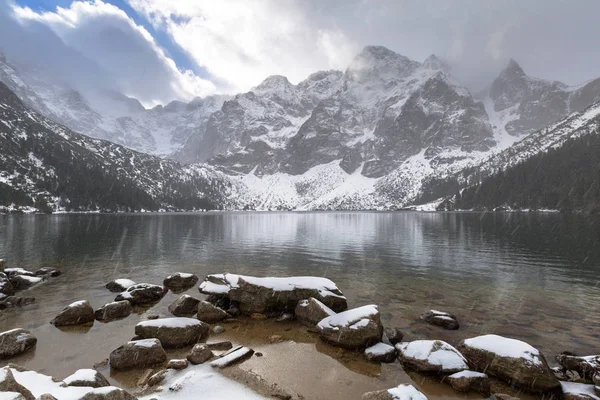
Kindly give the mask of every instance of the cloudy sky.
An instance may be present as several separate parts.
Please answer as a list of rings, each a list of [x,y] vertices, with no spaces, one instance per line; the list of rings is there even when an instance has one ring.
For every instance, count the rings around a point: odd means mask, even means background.
[[[600,26],[597,22],[600,6],[598,0],[493,0],[448,0],[426,1],[402,0],[100,0],[93,1],[51,0],[0,0],[0,50],[10,58],[22,63],[37,61],[79,85],[111,85],[148,105],[218,93],[234,93],[248,90],[269,75],[282,74],[295,83],[319,69],[344,69],[353,56],[368,44],[382,45],[421,62],[432,52],[449,62],[457,77],[474,90],[479,89],[493,78],[511,57],[517,60],[528,74],[577,84],[600,75]]]

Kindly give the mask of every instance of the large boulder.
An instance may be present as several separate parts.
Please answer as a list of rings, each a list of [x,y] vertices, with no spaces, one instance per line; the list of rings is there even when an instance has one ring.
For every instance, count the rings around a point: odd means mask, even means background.
[[[206,301],[200,301],[197,306],[197,318],[202,321],[208,323],[214,323],[232,317],[227,312],[221,309]]]
[[[6,366],[0,369],[0,392],[4,392],[19,393],[24,399],[29,400],[34,400],[35,396],[31,392],[31,391],[24,386],[17,382],[11,370],[8,366]],[[19,398],[18,396],[15,398]]]
[[[209,295],[213,295],[214,299],[225,298],[239,304],[240,311],[245,314],[260,313],[270,315],[279,315],[284,312],[293,312],[297,305],[298,301],[312,297],[320,301],[333,310],[339,312],[347,309],[347,302],[342,293],[333,282],[326,278],[314,277],[255,277],[230,274],[216,274],[209,275],[199,288],[200,292]]]
[[[94,311],[90,304],[87,300],[82,300],[70,304],[61,311],[50,323],[58,327],[63,326],[69,326],[83,324],[93,322],[95,318],[94,315]]]
[[[201,301],[187,294],[183,294],[171,304],[169,305],[168,309],[170,313],[178,317],[190,316],[196,314],[198,311],[198,305]]]
[[[368,361],[375,362],[390,363],[395,361],[397,354],[397,350],[393,346],[383,343],[378,343],[374,345],[365,349],[365,356]]]
[[[118,370],[125,370],[150,367],[167,361],[167,355],[161,344],[160,340],[156,339],[144,339],[129,342],[121,346],[110,353],[109,360],[111,368]]]
[[[524,342],[495,335],[484,335],[462,341],[457,347],[474,369],[502,379],[527,391],[538,393],[560,390],[560,383],[548,365],[544,356],[535,348]]]
[[[94,316],[96,320],[101,321],[110,321],[126,317],[130,315],[133,309],[131,303],[125,299],[121,301],[111,302],[104,305],[99,309],[95,311]]]
[[[450,374],[468,369],[467,360],[452,346],[444,341],[436,340],[415,340],[417,341],[397,343],[396,348],[398,351],[398,358],[402,364],[420,372],[431,373]]]
[[[177,272],[171,275],[170,275],[163,281],[163,285],[171,290],[175,291],[186,290],[190,288],[196,284],[199,279],[196,275],[189,273]]]
[[[105,285],[105,286],[108,290],[112,292],[119,293],[123,292],[133,285],[137,285],[135,284],[137,283],[129,279],[121,278],[122,279],[117,279],[110,282]]]
[[[127,300],[133,305],[142,305],[155,303],[161,300],[167,292],[168,290],[162,286],[145,283],[139,283],[141,284],[136,284],[129,287],[115,298],[115,301]]]
[[[312,297],[308,299],[302,300],[298,302],[294,312],[296,319],[305,325],[313,327],[324,318],[334,315],[336,313],[320,301]]]
[[[129,393],[123,389],[117,387],[111,386],[96,388],[91,391],[87,393],[82,397],[78,400],[137,400],[137,398]]]
[[[210,331],[210,325],[196,319],[180,317],[174,318],[166,318],[144,321],[137,324],[135,328],[135,334],[142,338],[154,338],[159,339],[162,345],[166,348],[171,348],[184,347],[198,342],[207,338]]]
[[[416,389],[414,386],[406,384],[402,384],[392,389],[369,392],[362,395],[361,399],[364,400],[427,400],[427,397]]]
[[[379,311],[377,305],[367,305],[327,317],[320,321],[317,325],[317,329],[319,334],[322,339],[332,344],[342,347],[351,349],[364,348],[377,343],[381,341],[383,331],[383,327],[381,323]]]
[[[79,369],[73,374],[65,378],[63,381],[67,386],[85,387],[89,387],[96,388],[110,386],[110,384],[106,378],[99,372],[93,369]]]
[[[484,373],[466,370],[449,375],[444,379],[456,390],[462,392],[477,392],[485,394],[489,394],[490,390],[490,378]]]
[[[586,384],[582,383],[568,382],[561,382],[562,391],[564,400],[600,400],[600,394],[599,396],[595,390],[594,385]]]
[[[36,337],[32,335],[29,331],[21,328],[18,328],[0,333],[0,359],[11,357],[22,353],[36,346],[37,341]]]
[[[15,289],[11,282],[9,278],[4,272],[0,272],[0,294],[5,294],[3,295],[11,296],[15,294]]]
[[[600,373],[600,355],[580,356],[573,355],[569,353],[562,353],[555,357],[560,366],[566,371],[573,372],[577,372],[579,376],[589,383],[592,383],[594,375]]]
[[[459,329],[460,325],[457,319],[454,315],[444,312],[435,310],[430,310],[420,315],[420,318],[426,322],[433,325],[439,326],[445,329],[451,330],[455,330]]]

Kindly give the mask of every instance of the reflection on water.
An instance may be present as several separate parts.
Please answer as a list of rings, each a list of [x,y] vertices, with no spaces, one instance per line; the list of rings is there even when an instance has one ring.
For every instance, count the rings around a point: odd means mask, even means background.
[[[10,266],[36,268],[46,265],[58,266],[65,273],[29,291],[38,301],[18,312],[4,312],[0,317],[0,331],[20,326],[31,328],[40,339],[37,350],[19,361],[35,368],[51,370],[57,362],[70,368],[87,367],[107,356],[110,351],[132,336],[132,317],[106,325],[97,323],[85,334],[76,330],[61,332],[47,323],[68,302],[86,298],[97,308],[115,297],[103,288],[104,283],[117,277],[128,277],[139,282],[159,283],[170,273],[176,271],[194,272],[200,276],[215,272],[231,272],[259,275],[319,275],[333,279],[347,296],[352,307],[374,302],[380,305],[385,323],[403,328],[408,340],[418,338],[439,338],[454,343],[465,337],[492,332],[523,339],[543,350],[549,358],[563,350],[587,353],[599,353],[600,293],[598,278],[600,270],[600,220],[581,216],[518,214],[396,213],[217,213],[213,214],[0,216],[0,258],[5,258]],[[458,314],[462,325],[460,331],[448,332],[420,323],[417,315],[429,308],[438,308]],[[175,296],[170,294],[156,309],[164,311]],[[88,357],[91,347],[94,353],[93,360]]]

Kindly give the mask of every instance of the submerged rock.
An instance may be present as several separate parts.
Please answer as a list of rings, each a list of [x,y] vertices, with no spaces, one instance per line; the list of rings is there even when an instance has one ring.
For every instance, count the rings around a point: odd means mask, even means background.
[[[539,351],[525,342],[496,335],[484,335],[462,341],[457,347],[474,369],[502,379],[527,391],[539,393],[550,391],[556,391],[560,389],[560,383],[549,367],[545,358]]]
[[[129,279],[125,279],[121,278],[123,279],[117,279],[110,282],[105,285],[105,286],[109,291],[113,292],[118,293],[122,292],[126,290],[130,287],[137,284],[135,282]]]
[[[186,357],[189,362],[193,364],[201,364],[209,360],[215,356],[208,345],[204,344],[196,344],[189,352]]]
[[[93,322],[95,318],[94,315],[94,311],[90,304],[87,300],[80,300],[69,305],[62,310],[50,323],[58,327],[65,326],[69,326],[83,324]]]
[[[249,359],[254,354],[254,350],[247,347],[242,347],[240,346],[228,352],[215,361],[211,362],[211,366],[215,368],[224,368],[243,361]]]
[[[437,340],[415,340],[417,341],[399,343],[395,346],[398,351],[398,359],[405,365],[420,372],[446,374],[450,374],[468,369],[467,361],[459,351],[449,344],[443,341]]]
[[[17,393],[27,400],[34,400],[36,396],[34,396],[29,389],[17,382],[11,370],[8,366],[6,366],[0,369],[0,392],[8,392]]]
[[[171,304],[169,305],[168,309],[170,313],[178,317],[190,316],[198,312],[198,305],[201,301],[186,294],[183,294]]]
[[[319,323],[322,319],[336,314],[336,313],[320,301],[312,297],[305,300],[301,300],[298,302],[294,312],[297,319],[299,321],[303,324],[308,326],[313,327]]]
[[[278,315],[284,312],[293,312],[297,305],[298,301],[312,297],[322,302],[334,311],[343,311],[347,309],[346,299],[334,283],[328,279],[316,277],[288,277],[284,278],[274,277],[256,277],[231,274],[208,275],[205,281],[200,285],[199,290],[205,294],[228,299],[239,304],[240,311],[245,314],[258,313],[273,315]]]
[[[199,279],[195,274],[178,272],[169,276],[163,281],[163,285],[168,288],[175,291],[182,290],[186,290],[192,287],[198,282]]]
[[[133,309],[130,302],[125,300],[104,304],[100,309],[95,311],[94,316],[96,320],[101,321],[110,321],[126,317],[130,315]]]
[[[478,392],[484,394],[489,394],[490,390],[490,378],[484,373],[466,370],[464,371],[458,372],[448,376],[445,379],[455,390],[463,392]]]
[[[365,393],[361,398],[363,400],[427,400],[427,397],[417,390],[414,386],[405,384],[401,384],[395,388]]]
[[[133,305],[142,305],[155,303],[162,299],[167,292],[167,289],[162,286],[145,283],[138,284],[135,284],[129,287],[115,298],[115,301],[127,300]]]
[[[368,361],[375,362],[389,363],[394,362],[397,356],[397,350],[393,346],[382,343],[378,343],[374,345],[365,349],[365,356]]]
[[[67,386],[86,387],[90,387],[94,388],[110,386],[110,384],[106,378],[99,372],[93,369],[79,369],[73,374],[64,379],[63,381]]]
[[[140,322],[135,326],[135,334],[142,338],[154,338],[159,339],[162,345],[167,348],[173,348],[182,347],[196,343],[207,338],[210,330],[210,326],[203,322],[192,318],[177,317],[175,318],[165,318]]]
[[[457,319],[454,315],[444,312],[435,310],[430,310],[420,315],[420,318],[426,322],[430,324],[442,327],[449,330],[455,330],[459,329],[460,325]]]
[[[568,372],[575,372],[588,383],[593,383],[593,376],[600,373],[600,355],[578,356],[568,353],[563,353],[556,356],[556,360],[563,369]]]
[[[34,303],[36,298],[30,297],[11,296],[7,296],[0,299],[0,309],[3,309],[15,307],[19,307]]]
[[[385,343],[389,344],[394,345],[401,342],[404,336],[403,332],[396,328],[386,327],[388,328],[384,328],[383,341]]]
[[[111,369],[120,370],[124,370],[148,367],[163,363],[167,361],[167,355],[161,344],[160,340],[156,339],[144,339],[129,342],[114,350],[109,357]]]
[[[34,272],[36,276],[47,277],[56,277],[61,275],[63,273],[59,270],[54,268],[48,267],[43,267]]]
[[[221,309],[206,301],[199,301],[197,308],[197,315],[198,319],[204,322],[209,323],[213,323],[218,322],[231,317],[228,313]]]
[[[317,331],[322,339],[337,346],[353,349],[364,348],[374,344],[380,342],[383,334],[383,327],[380,320],[380,316],[377,305],[368,305],[336,314],[323,319],[317,325]]]
[[[18,328],[0,333],[0,359],[7,358],[20,354],[34,347],[37,342],[37,338],[31,334],[27,329]]]

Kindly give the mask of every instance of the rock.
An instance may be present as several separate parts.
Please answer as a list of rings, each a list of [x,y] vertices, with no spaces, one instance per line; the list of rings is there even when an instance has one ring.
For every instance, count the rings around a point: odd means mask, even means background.
[[[30,297],[10,296],[6,296],[0,300],[0,309],[3,309],[15,307],[19,307],[34,303],[36,298]]]
[[[188,360],[184,359],[173,359],[169,361],[167,365],[167,369],[171,369],[180,370],[187,368],[188,364]]]
[[[11,282],[9,278],[4,272],[0,272],[0,293],[9,296],[11,296],[15,294],[15,289]]]
[[[556,356],[556,360],[564,370],[569,371],[577,372],[586,382],[591,383],[593,382],[593,376],[600,373],[600,355],[580,356],[573,355],[569,353],[563,353]]]
[[[414,386],[405,384],[401,384],[395,388],[365,393],[361,398],[363,400],[427,400],[427,397],[417,390]]]
[[[219,334],[224,332],[225,330],[223,326],[217,325],[212,328],[212,332],[215,334]]]
[[[16,381],[11,370],[8,366],[6,366],[0,369],[0,392],[9,392],[18,393],[27,400],[34,400],[35,398],[31,392],[25,387]]]
[[[294,312],[297,319],[303,324],[307,326],[313,327],[316,325],[323,319],[330,316],[335,315],[335,312],[320,301],[312,297],[305,300],[301,300],[298,302]]]
[[[446,379],[455,390],[463,392],[478,392],[484,394],[489,394],[490,390],[490,381],[488,376],[483,373],[466,370],[464,371],[458,372],[448,376]]]
[[[79,369],[73,374],[64,379],[63,381],[67,386],[88,387],[92,387],[94,388],[110,386],[110,384],[104,376],[99,372],[93,369]]]
[[[221,309],[206,301],[200,301],[197,306],[197,315],[198,319],[204,322],[209,323],[213,323],[218,322],[231,317],[228,313]]]
[[[185,290],[190,288],[196,284],[199,280],[197,276],[190,273],[186,273],[178,272],[169,276],[163,281],[163,285],[168,288],[175,291],[180,290]]]
[[[166,348],[173,348],[182,347],[196,343],[207,338],[210,330],[210,326],[201,321],[191,318],[178,317],[174,318],[163,318],[155,320],[145,321],[138,323],[135,328],[135,334],[142,338],[154,338],[159,339],[162,345]]]
[[[36,400],[59,400],[52,395],[48,393],[45,393],[38,397]]]
[[[600,398],[596,392],[594,385],[586,384],[582,383],[568,382],[561,382],[562,391],[564,400],[600,400]]]
[[[131,305],[138,305],[151,304],[157,302],[162,299],[167,292],[167,289],[162,286],[145,283],[138,284],[135,284],[129,287],[115,298],[115,301],[127,300],[133,304]]]
[[[152,387],[157,385],[163,382],[168,372],[167,370],[161,370],[150,377],[147,382],[148,386]]]
[[[63,326],[69,326],[83,324],[93,322],[95,318],[94,315],[94,311],[90,304],[87,300],[80,300],[69,305],[62,310],[50,323],[58,327]]]
[[[234,306],[231,306],[227,308],[226,312],[233,317],[236,317],[242,314],[238,307]]]
[[[209,360],[214,357],[214,355],[211,350],[210,345],[202,344],[196,344],[190,351],[186,357],[189,362],[193,364],[201,364]]]
[[[54,268],[48,267],[43,267],[39,269],[33,273],[37,276],[46,277],[56,277],[61,275],[63,273],[59,270]]]
[[[284,313],[275,319],[275,322],[281,322],[290,321],[294,319],[294,314],[290,313]]]
[[[378,309],[376,305],[367,305],[327,317],[320,321],[317,325],[317,330],[321,338],[326,341],[335,345],[351,349],[364,348],[381,341],[383,330]]]
[[[495,393],[492,397],[491,399],[494,400],[521,400],[517,397],[514,397],[507,394],[499,393]]]
[[[137,398],[132,395],[124,390],[120,388],[112,386],[96,388],[91,391],[87,393],[82,397],[78,400],[137,400]]]
[[[29,271],[22,268],[6,268],[5,267],[4,272],[9,278],[11,278],[18,275],[34,277],[36,276],[34,272]]]
[[[191,316],[198,313],[198,305],[201,301],[186,294],[183,294],[171,304],[169,305],[168,309],[170,313],[178,317]]]
[[[211,366],[215,368],[224,368],[229,366],[243,361],[249,358],[254,354],[254,350],[247,347],[242,347],[240,346],[230,351],[223,355],[218,359],[211,362]]]
[[[37,338],[34,336],[27,330],[20,328],[18,328],[0,333],[0,359],[7,358],[20,354],[34,347],[37,342]]]
[[[15,289],[23,290],[35,285],[43,281],[44,279],[40,277],[35,276],[23,275],[14,275],[9,277],[10,282]]]
[[[143,340],[131,341],[121,346],[112,352],[109,357],[111,369],[120,370],[124,370],[148,367],[163,363],[167,360],[167,356],[161,344],[160,340],[156,339],[145,339]]]
[[[450,374],[461,371],[468,370],[467,360],[452,346],[444,341],[436,340],[415,340],[417,341],[397,343],[396,348],[398,351],[398,358],[402,364],[420,372]]]
[[[460,327],[459,323],[457,319],[454,315],[444,312],[435,310],[430,310],[420,315],[420,318],[426,322],[430,324],[442,327],[449,330],[456,330]]]
[[[199,288],[202,293],[226,298],[239,304],[239,308],[243,314],[257,313],[278,315],[284,312],[293,312],[297,305],[298,301],[312,297],[316,298],[335,311],[343,311],[347,309],[346,299],[334,283],[328,279],[316,277],[293,277],[281,278],[267,277],[263,278],[230,274],[215,274],[208,276]]]
[[[383,341],[384,343],[388,342],[387,344],[395,345],[396,344],[401,342],[404,336],[404,335],[399,329],[395,328],[387,327],[388,328],[384,328]]]
[[[139,387],[143,387],[147,385],[150,378],[154,373],[154,370],[149,368],[145,370],[139,378],[137,382],[137,386]]]
[[[148,314],[144,317],[148,320],[155,320],[160,318],[161,317],[157,314]]]
[[[233,346],[231,342],[229,341],[220,341],[222,342],[207,343],[206,346],[211,350],[216,350],[221,351],[230,350]]]
[[[481,372],[485,371],[489,375],[497,377],[530,392],[541,393],[549,391],[556,391],[560,389],[560,383],[550,369],[544,356],[535,348],[524,342],[495,335],[484,335],[462,341],[457,347],[474,369]]]
[[[130,302],[125,300],[117,301],[105,304],[99,309],[95,311],[94,316],[96,320],[101,321],[109,321],[124,318],[130,315],[133,309]]]
[[[125,291],[130,287],[137,284],[135,282],[129,279],[116,279],[106,284],[105,286],[109,291],[117,293],[120,293]]]
[[[384,343],[379,343],[367,348],[365,351],[365,356],[368,361],[374,362],[391,363],[395,361],[397,354],[396,349],[392,346],[388,345]]]

